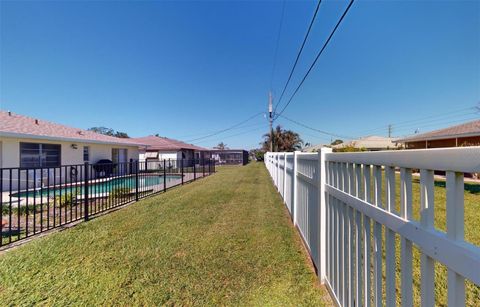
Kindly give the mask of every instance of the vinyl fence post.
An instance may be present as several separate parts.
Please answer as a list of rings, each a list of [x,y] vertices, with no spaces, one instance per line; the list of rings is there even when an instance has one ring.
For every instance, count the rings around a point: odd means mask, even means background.
[[[321,284],[325,283],[326,277],[326,263],[327,259],[326,234],[327,230],[326,225],[326,194],[325,190],[326,178],[326,154],[332,152],[332,149],[328,148],[321,148],[318,153],[319,169],[319,203],[320,209],[319,230],[320,234],[319,239],[320,239],[319,246],[319,267],[318,274]]]
[[[135,200],[138,201],[139,199],[139,161],[137,160],[135,164]],[[132,164],[133,166],[133,161]]]
[[[293,222],[296,227],[297,224],[297,180],[297,175],[298,161],[297,163],[298,157],[298,151],[295,151],[294,154],[293,174],[293,211]]]
[[[281,190],[280,192],[280,159],[281,153],[278,153],[277,156],[277,173],[276,175],[277,179],[276,177],[277,185],[277,190],[280,194]]]
[[[166,161],[164,158],[163,163],[163,169],[164,189],[163,189],[165,193],[166,191]]]
[[[84,172],[85,179],[84,177],[84,220],[87,221],[88,221],[89,217],[88,202],[89,204],[89,191],[88,187],[89,171],[89,164],[90,163],[86,162],[84,164],[85,171]]]

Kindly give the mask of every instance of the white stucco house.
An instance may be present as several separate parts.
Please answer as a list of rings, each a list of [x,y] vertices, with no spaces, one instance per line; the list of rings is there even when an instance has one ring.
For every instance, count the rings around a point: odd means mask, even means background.
[[[0,111],[0,166],[2,181],[2,190],[9,188],[13,185],[13,189],[24,188],[27,181],[33,186],[32,177],[41,185],[48,177],[51,183],[53,177],[58,178],[57,183],[68,182],[81,179],[80,174],[73,179],[68,175],[60,176],[60,170],[70,173],[74,165],[81,165],[85,163],[94,164],[100,160],[107,159],[117,163],[129,162],[131,160],[139,160],[139,149],[142,145],[130,139],[125,139],[108,136],[85,130],[38,119],[5,111]],[[124,174],[128,171],[125,166]],[[14,168],[11,172],[8,168]]]
[[[149,161],[148,165],[156,166],[155,164],[165,160],[172,166],[175,166],[177,161],[184,159],[185,167],[192,163],[192,159],[205,159],[209,158],[209,150],[195,145],[186,143],[181,141],[159,136],[145,136],[147,137],[132,138],[131,140],[141,144],[145,144],[145,147],[141,148],[139,154],[139,161],[142,162]]]
[[[56,167],[63,165],[81,164],[85,162],[94,163],[102,159],[108,159],[114,162],[127,162],[131,159],[138,161],[140,144],[130,139],[125,139],[99,134],[94,132],[50,122],[5,111],[0,111],[0,168],[19,167],[23,168],[42,167]]]

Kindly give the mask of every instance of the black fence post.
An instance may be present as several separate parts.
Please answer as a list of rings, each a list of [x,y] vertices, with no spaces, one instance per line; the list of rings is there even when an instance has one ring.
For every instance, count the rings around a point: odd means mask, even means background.
[[[84,220],[87,221],[88,221],[89,217],[89,205],[88,207],[89,199],[89,191],[88,187],[89,173],[89,164],[90,163],[86,162],[84,164],[85,171],[84,172],[85,176],[84,181]]]
[[[203,157],[201,161],[202,161],[202,172],[203,176],[201,177],[205,177],[205,160]]]
[[[194,157],[193,162],[193,167],[194,179],[192,180],[196,180],[196,160]]]
[[[135,167],[135,200],[138,201],[139,199],[139,162],[140,161],[136,160]],[[133,161],[132,164],[133,166]]]
[[[181,162],[181,183],[183,186],[184,182],[184,160],[182,157]]]
[[[164,158],[163,163],[163,176],[164,178],[163,177],[164,181],[164,192],[166,192],[166,161]]]

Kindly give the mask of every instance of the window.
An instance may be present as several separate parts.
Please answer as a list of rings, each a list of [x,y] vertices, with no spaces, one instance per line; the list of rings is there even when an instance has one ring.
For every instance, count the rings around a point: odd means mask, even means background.
[[[83,161],[85,162],[89,162],[89,146],[84,146],[83,149]]]
[[[56,167],[60,166],[61,145],[53,144],[22,143],[20,143],[20,168],[46,167]]]

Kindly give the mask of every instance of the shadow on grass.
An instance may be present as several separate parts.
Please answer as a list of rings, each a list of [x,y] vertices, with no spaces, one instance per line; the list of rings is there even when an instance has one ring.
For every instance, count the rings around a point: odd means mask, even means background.
[[[472,194],[480,194],[480,184],[474,183],[464,183],[464,190]],[[442,180],[435,180],[434,185],[435,187],[446,188],[446,181]],[[420,184],[420,180],[417,178],[413,179],[412,182],[416,184]]]

